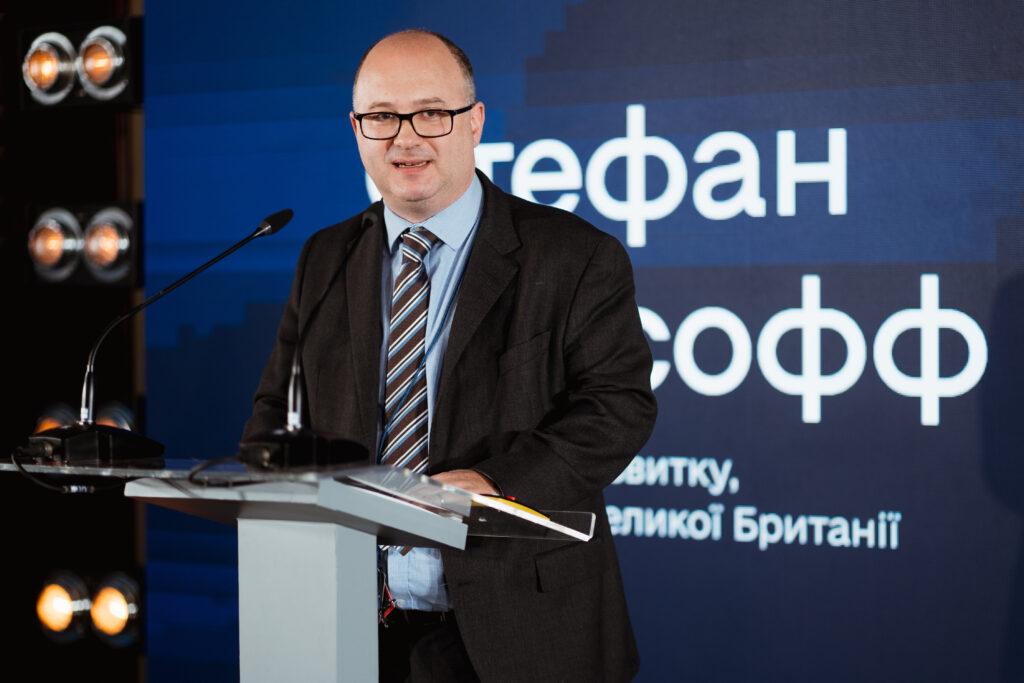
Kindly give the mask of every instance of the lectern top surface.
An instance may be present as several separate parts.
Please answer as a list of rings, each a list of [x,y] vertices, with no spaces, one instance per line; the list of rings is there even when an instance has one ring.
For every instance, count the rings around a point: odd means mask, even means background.
[[[143,480],[129,486],[135,488],[129,495],[140,497],[144,488],[149,496],[155,488],[142,486],[145,480],[161,480],[178,492],[207,491],[206,498],[228,498],[252,502],[274,493],[266,488],[277,483],[307,484],[318,504],[330,507],[331,496],[355,486],[446,516],[454,515],[468,523],[469,535],[587,541],[594,533],[594,514],[587,512],[538,512],[514,501],[473,494],[406,469],[377,465],[342,465],[335,467],[276,469],[262,469],[231,461],[223,462],[188,459],[165,459],[104,464],[37,462],[27,458],[19,458],[16,464],[9,462],[0,463],[0,471],[25,471],[33,475],[93,481],[101,479]],[[329,480],[337,480],[345,485],[340,488]],[[217,489],[223,493],[211,496]]]
[[[196,459],[165,459],[126,461],[114,464],[100,464],[49,462],[33,462],[30,458],[18,459],[21,467],[34,474],[121,478],[128,479],[146,478],[169,479],[188,479],[193,470],[208,461]],[[193,481],[198,483],[209,482],[240,483],[274,481],[302,481],[315,482],[321,479],[336,478],[353,469],[352,465],[315,469],[311,468],[283,470],[249,468],[242,463],[225,463],[203,469],[193,474]],[[0,462],[0,471],[16,471],[19,467],[9,462]]]

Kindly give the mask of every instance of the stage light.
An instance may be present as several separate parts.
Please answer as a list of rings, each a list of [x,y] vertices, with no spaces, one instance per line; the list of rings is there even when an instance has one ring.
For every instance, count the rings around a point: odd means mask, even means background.
[[[61,101],[71,89],[74,83],[74,64],[76,59],[75,50],[66,36],[57,32],[47,32],[37,37],[31,44],[24,58],[22,68],[23,78],[34,100],[46,105],[51,105]]]
[[[77,414],[68,403],[55,403],[45,408],[38,419],[33,433],[37,434],[46,430],[70,425],[77,420]]]
[[[116,27],[105,25],[92,30],[81,43],[75,63],[75,69],[78,74],[81,85],[88,94],[97,99],[106,100],[112,99],[121,94],[127,86],[125,63],[125,46],[127,39],[125,33]]]
[[[94,629],[98,636],[110,645],[123,646],[134,642],[137,636],[140,610],[139,599],[140,590],[138,584],[126,574],[119,572],[111,575],[97,587],[92,601],[90,613]]]
[[[127,275],[131,267],[129,252],[133,238],[134,224],[130,216],[120,208],[108,207],[97,212],[90,220],[85,230],[84,245],[84,253],[86,266],[97,279],[106,282],[114,282],[122,279]]]
[[[141,283],[140,206],[124,203],[107,205],[66,205],[50,208],[39,214],[28,236],[28,250],[36,276],[44,281],[66,285],[98,285],[121,287],[134,287]]]
[[[60,59],[55,50],[49,44],[43,44],[36,47],[26,58],[23,69],[24,75],[29,79],[29,84],[39,90],[46,91],[53,87],[59,77]]]
[[[81,50],[79,58],[82,67],[81,78],[97,86],[104,86],[111,80],[117,68],[123,60],[123,56],[119,54],[111,43],[101,38],[95,38]]]
[[[77,265],[83,244],[79,222],[69,211],[61,208],[52,208],[40,214],[28,236],[28,251],[36,272],[42,278],[51,282],[57,282],[66,279]]]
[[[44,586],[39,595],[36,606],[37,615],[44,632],[52,639],[58,642],[67,643],[76,640],[82,635],[86,620],[86,614],[90,612],[91,605],[85,585],[81,579],[72,573],[64,571],[54,574]]]
[[[117,402],[110,402],[100,406],[97,410],[95,420],[97,424],[109,426],[130,431],[136,431],[137,424],[136,423],[134,413],[121,403]]]

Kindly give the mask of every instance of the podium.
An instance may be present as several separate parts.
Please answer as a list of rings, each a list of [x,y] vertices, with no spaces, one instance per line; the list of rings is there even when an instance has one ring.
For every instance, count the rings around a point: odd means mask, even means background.
[[[127,479],[124,496],[238,527],[239,631],[241,680],[245,683],[268,681],[377,681],[377,545],[392,545],[465,549],[468,536],[589,541],[594,531],[594,514],[571,512],[536,512],[507,500],[470,493],[406,470],[380,466],[294,471],[251,471],[239,466],[207,470],[188,476],[194,461],[167,461],[163,467],[105,467],[46,465],[23,465],[33,473]]]

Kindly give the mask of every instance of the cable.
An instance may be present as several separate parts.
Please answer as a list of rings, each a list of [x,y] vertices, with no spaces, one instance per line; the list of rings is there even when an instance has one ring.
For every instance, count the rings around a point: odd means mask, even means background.
[[[233,482],[229,480],[220,481],[212,480],[207,480],[199,481],[195,479],[196,475],[206,469],[221,464],[233,462],[240,463],[241,461],[236,453],[235,455],[212,459],[201,463],[190,470],[186,480],[191,484],[212,487],[230,487],[237,484],[243,484],[249,482]]]

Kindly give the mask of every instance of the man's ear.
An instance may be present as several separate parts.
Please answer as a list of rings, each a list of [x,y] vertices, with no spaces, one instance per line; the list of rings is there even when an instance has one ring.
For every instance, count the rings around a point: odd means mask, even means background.
[[[478,145],[481,139],[485,118],[485,108],[483,102],[477,102],[470,111],[470,117],[471,127],[474,137],[474,145]]]

